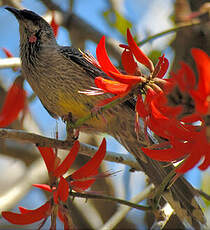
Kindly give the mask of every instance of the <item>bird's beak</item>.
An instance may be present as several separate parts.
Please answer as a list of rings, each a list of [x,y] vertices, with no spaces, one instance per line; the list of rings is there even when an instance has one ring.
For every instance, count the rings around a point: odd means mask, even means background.
[[[23,18],[20,10],[19,10],[15,8],[9,7],[5,7],[5,9],[11,12],[18,20]]]

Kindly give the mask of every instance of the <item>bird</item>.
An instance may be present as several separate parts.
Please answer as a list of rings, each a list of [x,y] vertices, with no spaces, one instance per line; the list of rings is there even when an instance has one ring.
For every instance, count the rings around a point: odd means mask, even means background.
[[[21,72],[30,85],[34,92],[38,97],[43,105],[52,117],[56,118],[60,117],[65,119],[70,114],[72,119],[76,120],[85,116],[94,108],[97,102],[109,97],[109,94],[103,95],[89,96],[79,93],[79,91],[92,86],[94,87],[94,79],[98,76],[107,76],[102,70],[87,60],[79,49],[67,46],[60,46],[57,42],[51,27],[43,18],[34,12],[26,9],[18,9],[10,7],[4,8],[12,13],[19,22],[20,44]],[[173,168],[173,166],[164,167],[163,164],[148,157],[141,150],[141,146],[146,145],[145,137],[143,132],[139,135],[138,140],[135,131],[135,99],[131,99],[110,109],[103,112],[103,116],[94,117],[83,124],[81,130],[85,132],[98,132],[107,133],[112,136],[124,146],[130,153],[134,155],[139,164],[141,169],[148,177],[151,183],[158,187],[164,179]],[[163,197],[172,207],[181,221],[187,220],[192,225],[199,229],[199,223],[204,224],[205,220],[203,213],[195,198],[196,190],[181,175],[172,186],[164,191]]]

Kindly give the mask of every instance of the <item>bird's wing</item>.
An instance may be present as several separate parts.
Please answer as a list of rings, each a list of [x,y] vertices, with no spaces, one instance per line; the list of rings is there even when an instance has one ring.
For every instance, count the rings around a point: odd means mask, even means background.
[[[94,78],[98,76],[102,76],[109,79],[109,77],[100,69],[96,66],[94,65],[84,57],[84,54],[88,56],[89,56],[88,54],[84,53],[78,49],[71,47],[65,46],[63,46],[59,48],[59,52],[66,58],[72,61],[77,64],[85,70],[88,74],[90,76]],[[124,102],[123,105],[127,106],[134,111],[136,102],[134,98],[133,98]]]
[[[65,46],[61,46],[58,51],[59,51],[61,55],[77,64],[85,70],[88,74],[90,76],[94,78],[98,76],[107,76],[102,70],[98,68],[93,64],[85,58],[85,54],[88,58],[89,55],[86,53],[84,53],[78,49],[71,47]]]

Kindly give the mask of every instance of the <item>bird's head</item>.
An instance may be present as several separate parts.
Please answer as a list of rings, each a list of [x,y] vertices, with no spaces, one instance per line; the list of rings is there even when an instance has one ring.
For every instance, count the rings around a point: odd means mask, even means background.
[[[5,9],[11,12],[17,19],[19,23],[20,37],[20,41],[24,43],[29,43],[39,45],[43,44],[45,45],[49,44],[49,45],[53,42],[55,42],[55,39],[53,31],[50,25],[41,17],[32,11],[26,10],[27,9],[21,10],[20,10],[10,7],[6,7]]]

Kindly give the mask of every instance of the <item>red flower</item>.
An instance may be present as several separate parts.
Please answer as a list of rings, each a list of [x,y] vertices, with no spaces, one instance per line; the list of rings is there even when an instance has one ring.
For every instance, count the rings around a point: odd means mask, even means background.
[[[155,68],[154,68],[153,64],[149,58],[141,51],[135,42],[129,30],[127,30],[127,35],[128,45],[120,45],[124,50],[122,54],[122,64],[127,74],[122,74],[111,62],[107,54],[105,47],[105,37],[103,36],[97,47],[96,52],[97,58],[99,65],[98,65],[112,80],[101,77],[100,76],[95,78],[95,85],[101,90],[105,93],[110,93],[116,95],[111,98],[108,98],[98,103],[97,106],[103,106],[108,103],[119,98],[125,97],[130,91],[134,89],[137,94],[138,98],[136,105],[137,108],[136,111],[141,113],[138,108],[141,107],[140,102],[140,98],[143,91],[145,92],[149,89],[153,89],[154,91],[158,93],[162,92],[162,87],[169,81],[161,79],[165,74],[167,70],[169,65],[168,60],[164,56],[160,57],[158,62]],[[134,58],[149,69],[151,75],[147,76],[142,74]],[[93,90],[91,94],[89,90],[85,92],[82,92],[91,95],[102,93],[100,91]],[[137,135],[139,126],[138,121],[138,116],[136,116],[136,126],[135,124]]]
[[[171,147],[166,149],[156,149],[142,148],[143,152],[149,156],[153,159],[160,161],[164,161],[168,162],[179,161],[179,160],[184,159],[180,167],[179,166],[176,170],[177,173],[184,173],[191,169],[203,158],[203,162],[202,162],[199,167],[202,171],[208,168],[210,164],[210,145],[207,140],[205,133],[205,129],[201,130],[203,131],[197,132],[192,132],[192,134],[191,138],[182,140],[171,139],[170,142]],[[154,146],[154,147],[158,148],[159,146],[158,145]]]
[[[95,82],[96,86],[101,89],[105,92],[111,93],[117,95],[112,99],[114,100],[119,97],[123,97],[129,93],[133,88],[140,84],[144,83],[149,85],[151,82],[149,82],[149,78],[153,77],[153,82],[155,82],[157,78],[162,78],[165,74],[167,70],[168,66],[168,62],[164,55],[160,57],[156,68],[154,68],[153,64],[149,58],[141,51],[135,42],[129,30],[127,30],[127,35],[128,45],[119,45],[125,49],[122,54],[122,62],[123,66],[127,73],[128,74],[122,74],[111,62],[107,54],[105,47],[105,37],[103,36],[97,47],[96,51],[97,59],[99,63],[100,67],[109,77],[114,80],[108,80],[102,77],[96,77]],[[150,77],[148,78],[141,74],[140,70],[135,62],[134,57],[142,64],[146,66],[150,71]],[[152,84],[151,86],[156,92],[157,87]],[[106,102],[107,103],[111,102],[109,98]]]
[[[55,19],[55,14],[53,10],[52,12],[52,18],[50,24],[53,30],[55,38],[56,37],[57,37],[59,26],[56,22]]]
[[[52,148],[46,147],[41,147],[39,146],[38,148],[45,162],[45,164],[47,168],[49,176],[51,181],[54,182],[54,180],[58,178],[67,172],[67,171],[71,166],[75,159],[78,153],[79,149],[79,142],[77,141],[76,140],[72,148],[69,153],[63,161],[64,162],[60,163],[60,158],[57,157]]]
[[[45,203],[45,204],[38,208],[33,210],[29,210],[24,208],[20,208],[21,213],[20,214],[7,211],[3,211],[1,214],[3,218],[4,218],[12,224],[23,225],[31,224],[46,218],[50,215],[51,209],[51,205],[49,201]]]
[[[23,225],[27,224],[31,224],[38,221],[44,219],[41,225],[42,227],[49,215],[54,215],[55,206],[57,206],[58,214],[59,218],[63,221],[65,229],[71,229],[71,220],[69,223],[69,213],[65,205],[64,205],[68,198],[70,188],[79,191],[83,191],[90,187],[93,183],[95,181],[95,177],[98,173],[98,169],[101,163],[104,158],[106,151],[106,142],[104,138],[98,150],[91,160],[89,161],[82,167],[69,176],[65,178],[63,176],[67,171],[70,167],[74,161],[79,150],[79,143],[77,140],[74,144],[71,150],[64,160],[60,164],[60,159],[56,155],[52,149],[53,148],[42,147],[38,147],[46,165],[52,186],[44,184],[34,184],[34,186],[49,192],[52,193],[52,197],[46,203],[40,207],[34,210],[30,210],[20,207],[20,214],[11,212],[2,212],[2,215],[5,219],[13,224]]]
[[[207,137],[207,128],[203,116],[209,113],[210,81],[210,70],[209,68],[210,64],[208,55],[198,49],[192,49],[193,56],[197,65],[199,76],[198,88],[195,90],[196,79],[192,69],[184,62],[181,63],[181,68],[177,73],[173,74],[171,81],[173,86],[177,84],[181,91],[191,94],[196,106],[195,113],[184,117],[178,120],[178,116],[181,114],[182,106],[172,107],[167,106],[167,95],[162,94],[154,97],[150,96],[150,103],[146,99],[144,104],[142,100],[139,100],[139,105],[137,108],[141,117],[144,119],[146,125],[156,134],[169,140],[163,144],[169,148],[159,149],[155,149],[162,147],[163,143],[146,148],[142,148],[145,154],[146,154],[152,158],[161,161],[178,161],[183,158],[181,166],[176,169],[176,173],[184,173],[192,168],[201,160],[203,160],[198,169],[204,170],[208,168],[210,164],[210,144]],[[200,122],[200,125],[195,126],[194,122]],[[151,94],[147,94],[148,97]]]
[[[2,108],[0,112],[0,127],[5,127],[9,125],[14,121],[16,120],[20,112],[25,108],[26,94],[25,90],[23,88],[23,81],[24,81],[22,77],[17,77],[10,89],[8,91],[4,102]]]
[[[70,186],[73,190],[80,191],[80,192],[85,190],[91,186],[94,182],[95,181],[95,177],[98,173],[98,169],[101,163],[105,156],[106,150],[106,142],[105,138],[104,138],[98,150],[92,158],[83,166],[72,174],[66,178],[69,182],[70,180]]]

